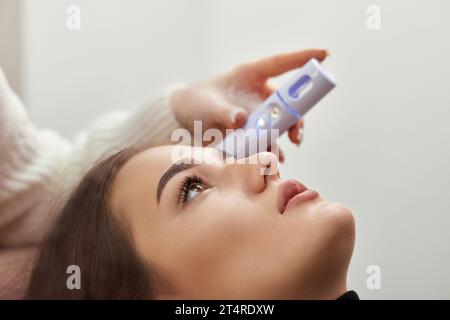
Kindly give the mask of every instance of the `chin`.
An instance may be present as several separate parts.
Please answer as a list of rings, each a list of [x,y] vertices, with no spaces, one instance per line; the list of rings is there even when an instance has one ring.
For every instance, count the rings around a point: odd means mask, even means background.
[[[325,201],[323,205],[321,205],[317,213],[322,221],[323,230],[321,230],[322,252],[326,252],[328,257],[327,260],[328,265],[332,267],[331,274],[339,274],[344,279],[347,273],[349,264],[353,253],[355,241],[355,220],[352,211],[343,204]]]
[[[344,205],[340,203],[324,201],[323,205],[319,209],[321,214],[325,215],[335,227],[340,230],[345,231],[345,233],[350,233],[355,234],[355,221],[354,216],[352,212],[349,208]]]
[[[355,219],[353,214],[351,210],[344,205],[339,203],[331,202],[325,202],[320,208],[320,213],[325,220],[326,218],[326,223],[329,227],[329,234],[331,238],[331,242],[336,245],[340,244],[343,248],[346,252],[347,250],[350,255],[353,251],[354,244],[355,240]]]

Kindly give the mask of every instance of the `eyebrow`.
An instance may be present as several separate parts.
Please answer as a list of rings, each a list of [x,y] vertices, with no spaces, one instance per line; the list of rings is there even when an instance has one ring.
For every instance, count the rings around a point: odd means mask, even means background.
[[[191,163],[187,163],[181,162],[183,163],[176,163],[171,166],[162,176],[159,181],[157,189],[157,202],[159,206],[159,204],[162,193],[165,187],[171,178],[172,178],[177,174],[181,172],[197,166],[199,165],[197,164]]]

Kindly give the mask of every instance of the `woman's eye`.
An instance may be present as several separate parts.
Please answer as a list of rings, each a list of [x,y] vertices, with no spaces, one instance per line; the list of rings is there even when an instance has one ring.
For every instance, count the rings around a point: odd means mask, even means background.
[[[205,190],[205,188],[203,185],[199,184],[190,184],[188,192],[186,196],[186,201],[189,201],[195,199],[201,192]]]
[[[186,177],[185,178],[180,189],[179,201],[178,201],[180,205],[184,204],[190,201],[195,199],[197,197],[204,191],[209,188],[202,182],[202,181],[200,177],[199,177],[195,175],[194,176],[190,176]]]

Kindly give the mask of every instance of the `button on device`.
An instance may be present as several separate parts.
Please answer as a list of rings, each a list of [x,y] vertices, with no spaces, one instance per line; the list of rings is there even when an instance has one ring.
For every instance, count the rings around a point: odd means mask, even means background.
[[[265,129],[270,127],[271,126],[270,111],[271,110],[266,110],[266,112],[261,115],[255,122],[255,125],[256,129]]]
[[[267,127],[267,121],[263,118],[265,117],[261,117],[257,120],[256,125],[256,126],[258,129],[262,129]]]
[[[313,85],[312,78],[308,75],[304,75],[299,79],[289,88],[288,93],[291,98],[296,99],[304,95],[309,91],[310,91]]]
[[[272,119],[276,119],[278,118],[280,114],[280,110],[278,106],[279,105],[273,104],[272,103],[270,111],[270,115]]]

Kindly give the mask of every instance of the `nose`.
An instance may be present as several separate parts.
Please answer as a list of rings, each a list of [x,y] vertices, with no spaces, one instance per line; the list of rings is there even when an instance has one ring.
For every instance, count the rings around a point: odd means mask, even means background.
[[[224,178],[236,182],[241,185],[245,192],[254,193],[260,193],[265,189],[269,178],[275,177],[278,173],[278,167],[279,163],[275,154],[271,152],[260,152],[249,157],[240,159],[230,158],[232,159],[227,159],[224,170]]]

